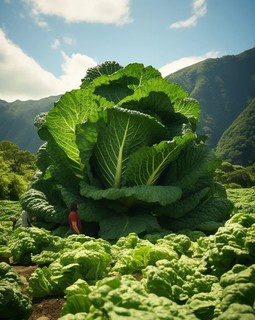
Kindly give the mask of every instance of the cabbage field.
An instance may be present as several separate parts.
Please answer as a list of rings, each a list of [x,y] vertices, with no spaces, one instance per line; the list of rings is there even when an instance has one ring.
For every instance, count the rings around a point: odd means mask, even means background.
[[[160,320],[213,320],[255,320],[255,188],[228,189],[214,178],[220,162],[206,142],[206,137],[197,132],[200,118],[199,102],[193,99],[178,85],[165,80],[156,69],[136,63],[123,67],[114,62],[107,62],[88,71],[79,89],[66,92],[48,113],[37,115],[35,122],[40,138],[44,141],[37,154],[37,170],[28,189],[21,197],[19,202],[2,201],[0,224],[0,319],[25,320],[31,319],[36,302],[54,298],[64,300],[60,313],[50,320],[123,320],[127,319]],[[72,201],[77,201],[85,234],[68,236],[68,212]],[[23,209],[29,211],[35,219],[31,228],[20,227],[20,218],[13,229],[11,218]],[[21,265],[34,268],[26,282],[17,271]]]
[[[171,233],[161,238],[147,236],[142,239],[135,233],[119,238],[114,244],[100,238],[94,238],[84,235],[74,235],[64,238],[53,235],[45,229],[18,227],[13,233],[10,218],[20,207],[18,202],[0,201],[1,210],[0,265],[0,309],[1,319],[29,319],[36,298],[62,297],[66,299],[58,319],[182,319],[253,320],[255,316],[255,188],[247,189],[227,189],[228,197],[236,204],[229,220],[213,234],[207,236],[200,231],[183,230],[183,232]],[[29,279],[29,286],[25,287],[14,267],[18,265],[36,266]]]

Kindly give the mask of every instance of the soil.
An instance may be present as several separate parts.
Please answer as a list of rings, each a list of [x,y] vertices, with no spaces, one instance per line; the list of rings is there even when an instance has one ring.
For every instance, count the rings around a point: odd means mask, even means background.
[[[58,320],[61,316],[61,311],[62,307],[66,300],[62,297],[53,297],[55,298],[31,299],[33,304],[33,310],[31,315],[28,320]],[[30,276],[35,270],[38,267],[34,266],[17,266],[11,265],[19,274],[25,285],[24,293],[29,294],[27,293],[28,285],[28,280]],[[139,273],[135,273],[137,274],[133,274],[136,280],[140,281],[142,279],[142,275]],[[121,276],[119,273],[112,273],[112,275],[116,275]]]
[[[61,317],[61,310],[65,300],[63,297],[54,297],[56,298],[38,299],[33,299],[31,298],[33,305],[33,310],[31,315],[28,320],[56,320]],[[20,275],[22,279],[25,284],[25,292],[28,286],[28,282],[27,281],[31,274],[36,268],[36,266],[13,266],[13,267]]]

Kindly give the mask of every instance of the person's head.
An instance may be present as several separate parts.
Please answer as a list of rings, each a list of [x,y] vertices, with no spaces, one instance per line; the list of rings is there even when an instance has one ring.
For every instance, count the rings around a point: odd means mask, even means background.
[[[12,222],[16,222],[18,219],[19,218],[15,215],[14,215],[10,217],[10,219]]]
[[[74,201],[71,205],[70,209],[72,210],[70,211],[77,211],[78,207],[78,204],[75,202]]]

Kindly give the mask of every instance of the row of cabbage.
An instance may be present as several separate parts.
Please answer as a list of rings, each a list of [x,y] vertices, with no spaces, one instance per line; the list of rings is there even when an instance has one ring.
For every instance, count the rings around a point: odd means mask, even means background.
[[[134,232],[112,244],[105,240],[89,237],[85,235],[74,235],[64,238],[53,235],[47,230],[34,227],[16,229],[11,236],[1,240],[0,257],[7,259],[12,263],[20,265],[34,265],[38,266],[29,279],[28,293],[24,294],[23,287],[12,267],[3,261],[0,265],[0,312],[4,319],[15,319],[16,314],[21,319],[28,319],[32,311],[32,298],[44,298],[56,296],[65,296],[66,300],[62,310],[61,320],[78,319],[197,319],[255,319],[255,214],[238,211],[213,235],[207,236],[200,232],[187,230],[180,233],[169,234],[162,238],[150,237],[141,240]]]

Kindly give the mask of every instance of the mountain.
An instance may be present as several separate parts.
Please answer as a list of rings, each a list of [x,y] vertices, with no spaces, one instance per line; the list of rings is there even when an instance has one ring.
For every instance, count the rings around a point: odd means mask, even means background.
[[[198,100],[201,106],[201,122],[199,127],[199,131],[205,134],[209,137],[208,142],[212,147],[215,147],[223,133],[247,106],[251,100],[255,97],[255,48],[234,56],[225,56],[221,58],[211,59],[207,59],[191,66],[187,67],[167,76],[168,80],[178,83],[194,98]]]
[[[241,113],[234,121],[226,131],[224,132],[217,145],[216,154],[218,157],[235,164],[239,164],[245,166],[255,164],[255,104],[255,97],[251,102]]]
[[[34,119],[40,113],[49,111],[53,107],[54,103],[61,97],[59,96],[50,96],[52,97],[45,98],[38,100],[34,100],[22,101],[18,100],[14,102],[9,103],[0,99],[0,117],[1,121],[0,132],[0,140],[6,140],[11,141],[19,146],[23,150],[28,150],[34,153],[38,150],[38,147],[44,142],[38,137],[36,127],[33,125]]]
[[[206,60],[180,70],[165,77],[170,81],[178,83],[188,92],[190,96],[198,100],[201,107],[201,121],[198,129],[199,133],[208,135],[208,144],[217,150],[217,154],[235,164],[249,163],[254,162],[254,153],[255,147],[252,141],[254,134],[251,123],[249,121],[254,115],[250,109],[254,110],[253,103],[255,96],[255,47],[236,55],[229,55],[219,58]],[[0,140],[9,140],[17,144],[21,149],[36,152],[39,146],[43,143],[39,138],[33,123],[35,117],[42,112],[47,112],[61,96],[53,96],[36,101],[32,100],[26,101],[17,101],[9,103],[0,99],[0,117],[1,121],[0,132]],[[231,138],[231,136],[236,135],[240,138],[238,145],[240,147],[238,152],[234,152],[237,146],[236,140]],[[243,130],[236,131],[239,126]],[[248,132],[243,129],[250,128]],[[247,149],[245,146],[247,142]],[[242,159],[246,157],[245,161]]]

